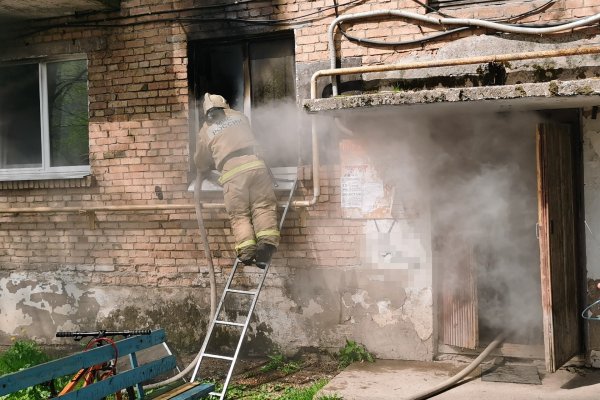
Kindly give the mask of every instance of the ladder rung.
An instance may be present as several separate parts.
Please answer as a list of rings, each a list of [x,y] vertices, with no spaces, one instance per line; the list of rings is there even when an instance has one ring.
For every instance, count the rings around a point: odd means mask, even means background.
[[[246,325],[242,323],[241,323],[225,321],[217,320],[215,320],[215,324],[229,325],[234,326],[238,326],[242,327]]]
[[[231,361],[235,360],[234,359],[233,357],[223,356],[214,354],[204,353],[204,355],[202,356],[206,357],[220,359]]]
[[[248,291],[233,289],[226,289],[227,292],[229,292],[241,294],[247,294],[252,295],[256,294],[256,291]]]

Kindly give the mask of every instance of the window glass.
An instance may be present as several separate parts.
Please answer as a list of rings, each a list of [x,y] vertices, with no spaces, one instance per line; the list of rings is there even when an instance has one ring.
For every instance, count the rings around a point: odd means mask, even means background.
[[[292,40],[285,39],[277,40],[263,41],[249,44],[251,81],[252,103],[253,108],[275,101],[285,99],[294,99],[295,92],[294,83],[294,44]]]
[[[73,59],[67,60],[56,60],[31,64],[19,64],[0,66],[0,181],[75,178],[79,178],[90,174],[89,157],[88,75],[86,59]]]
[[[0,67],[0,169],[41,167],[42,162],[42,139],[41,134],[40,111],[39,68],[37,64]]]
[[[261,145],[262,154],[271,167],[296,165],[298,157],[300,133],[301,132],[299,112],[295,103],[294,54],[294,43],[291,38],[252,42],[249,46],[250,78],[252,106],[252,123],[254,132]]]
[[[50,150],[50,166],[66,166],[87,165],[89,161],[88,126],[88,115],[87,64],[85,60],[75,60],[73,61],[55,62],[47,64],[48,105]]]

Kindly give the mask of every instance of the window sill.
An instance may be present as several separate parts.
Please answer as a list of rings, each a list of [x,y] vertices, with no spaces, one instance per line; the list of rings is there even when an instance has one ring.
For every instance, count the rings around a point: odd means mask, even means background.
[[[287,191],[291,190],[293,183],[296,179],[298,171],[298,167],[273,167],[271,170],[274,180],[278,184],[274,189],[277,191]],[[201,191],[206,192],[221,192],[223,188],[216,183],[206,179],[202,184]],[[192,181],[188,188],[189,193],[194,191],[195,181]],[[214,171],[216,177],[218,177],[218,172]]]
[[[80,173],[79,176],[65,177],[57,177],[47,176],[43,178],[38,176],[34,179],[28,179],[24,177],[20,179],[14,179],[8,180],[1,176],[0,177],[0,190],[29,189],[37,189],[72,188],[92,187],[94,181],[93,176],[89,175],[83,176]]]

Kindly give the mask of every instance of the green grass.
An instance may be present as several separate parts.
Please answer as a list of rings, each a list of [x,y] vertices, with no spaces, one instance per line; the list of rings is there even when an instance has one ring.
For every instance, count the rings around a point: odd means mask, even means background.
[[[51,357],[41,350],[35,342],[28,340],[17,340],[4,353],[0,354],[0,375],[3,375],[31,367],[51,360]],[[48,386],[44,385],[37,385],[11,394],[0,397],[3,400],[40,400],[49,398],[50,394],[50,390]]]
[[[243,385],[230,385],[227,392],[227,398],[245,400],[334,400],[344,400],[336,395],[323,396],[315,399],[315,395],[328,381],[322,378],[309,386],[300,388],[278,384],[266,384],[253,388]]]
[[[254,400],[344,400],[336,395],[322,396],[315,399],[315,394],[327,383],[327,379],[321,379],[306,387],[296,387],[289,384],[275,383],[267,383],[254,388],[246,385],[233,384],[229,386],[227,396],[232,399]],[[13,345],[0,355],[0,376],[34,366],[51,360],[50,356],[45,353],[35,342],[27,340],[16,340]],[[280,371],[287,375],[298,371],[303,368],[301,362],[288,360],[280,353],[269,357],[270,361],[261,368],[261,372]],[[6,396],[0,396],[0,400],[44,400],[50,398],[50,389],[44,385],[37,385]],[[58,390],[68,382],[69,377],[63,377],[55,380],[55,385]],[[223,385],[217,384],[216,391],[220,391]]]
[[[52,358],[47,354],[34,342],[30,340],[16,340],[7,350],[0,355],[0,376],[10,373],[16,372],[52,360]],[[49,385],[45,384],[41,384],[18,391],[18,392],[3,396],[0,396],[0,400],[44,400],[50,398],[51,393]],[[64,387],[72,377],[67,376],[54,379],[54,384],[57,391]],[[113,396],[108,396],[107,399],[115,398]]]

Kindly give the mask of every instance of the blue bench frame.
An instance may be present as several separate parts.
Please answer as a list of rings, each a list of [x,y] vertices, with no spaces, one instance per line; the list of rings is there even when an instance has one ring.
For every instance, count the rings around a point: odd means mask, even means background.
[[[116,375],[82,388],[73,391],[57,398],[63,400],[87,400],[100,399],[127,387],[134,386],[140,399],[146,398],[141,383],[176,368],[176,359],[172,354],[139,366],[135,352],[163,343],[165,339],[165,333],[163,329],[152,331],[150,335],[133,336],[116,342],[119,356],[129,355],[132,368],[126,371],[120,372]],[[36,366],[0,377],[0,396],[8,394],[67,375],[71,375],[82,369],[105,362],[114,358],[114,347],[105,345]],[[204,397],[214,390],[214,384],[199,384],[174,397],[179,400],[192,399],[198,399]]]

